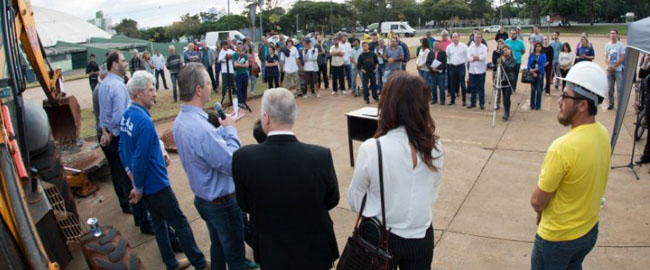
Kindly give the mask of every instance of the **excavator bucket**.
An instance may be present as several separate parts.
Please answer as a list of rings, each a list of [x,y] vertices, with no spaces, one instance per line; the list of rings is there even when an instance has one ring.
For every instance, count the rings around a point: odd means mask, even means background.
[[[75,144],[80,135],[81,119],[81,115],[80,106],[75,96],[56,97],[51,103],[48,99],[43,101],[43,106],[48,116],[49,122],[54,138],[60,146],[70,146]]]

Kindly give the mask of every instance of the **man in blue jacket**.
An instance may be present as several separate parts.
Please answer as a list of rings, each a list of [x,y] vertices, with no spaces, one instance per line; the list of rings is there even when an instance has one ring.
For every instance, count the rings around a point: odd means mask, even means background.
[[[405,43],[400,40],[400,34],[396,35],[398,43],[398,47],[399,45],[402,49],[404,53],[404,57],[402,61],[402,65],[401,68],[402,70],[406,70],[406,68],[407,64],[410,59],[410,52],[408,47]]]
[[[156,93],[154,86],[154,76],[144,71],[137,71],[129,81],[127,87],[132,102],[123,114],[119,126],[121,139],[119,146],[120,159],[133,185],[129,197],[132,203],[138,202],[142,199],[150,212],[157,242],[163,261],[168,269],[185,269],[191,264],[197,269],[210,269],[209,263],[196,244],[192,231],[187,219],[182,212],[174,193],[171,189],[166,167],[169,163],[169,157],[163,150],[152,119],[148,109],[155,103]],[[183,250],[189,259],[177,260],[174,255],[167,230],[167,225],[174,228]]]

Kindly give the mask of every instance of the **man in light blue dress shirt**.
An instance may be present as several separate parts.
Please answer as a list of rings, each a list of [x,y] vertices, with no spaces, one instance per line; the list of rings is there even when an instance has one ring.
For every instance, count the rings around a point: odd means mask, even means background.
[[[129,193],[133,187],[121,163],[118,150],[120,137],[119,128],[120,121],[124,112],[130,103],[130,98],[124,80],[127,64],[122,53],[118,51],[114,51],[107,56],[107,63],[108,75],[102,82],[98,89],[99,115],[99,127],[102,133],[100,139],[100,144],[105,155],[110,168],[113,185],[123,212],[126,213],[133,213],[135,224],[140,227],[141,232],[148,234],[153,234],[149,216],[146,208],[142,202],[135,204],[129,204]]]
[[[210,82],[209,76],[203,65],[196,63],[190,63],[184,67],[178,75],[178,80],[180,91],[181,111],[175,120],[173,127],[174,140],[177,146],[180,159],[188,178],[191,189],[195,195],[194,204],[202,219],[206,222],[211,240],[211,258],[213,269],[225,269],[226,263],[230,270],[247,269],[248,264],[245,258],[244,229],[242,213],[235,197],[235,188],[232,176],[232,154],[242,146],[235,127],[236,120],[228,114],[225,119],[220,119],[221,126],[217,128],[208,122],[208,114],[202,109],[209,100],[212,88]]]

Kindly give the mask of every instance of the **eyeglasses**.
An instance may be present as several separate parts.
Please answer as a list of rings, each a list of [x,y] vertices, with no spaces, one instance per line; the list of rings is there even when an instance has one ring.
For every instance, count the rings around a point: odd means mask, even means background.
[[[561,96],[560,96],[562,100],[566,99],[579,100],[586,100],[585,98],[579,97],[570,96],[565,92],[563,92]]]

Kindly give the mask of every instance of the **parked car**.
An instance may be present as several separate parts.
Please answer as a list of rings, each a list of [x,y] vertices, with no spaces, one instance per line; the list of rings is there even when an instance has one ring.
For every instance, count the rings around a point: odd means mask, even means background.
[[[497,33],[499,31],[500,27],[499,25],[493,25],[488,27],[487,27],[483,29],[483,32],[488,33]]]

